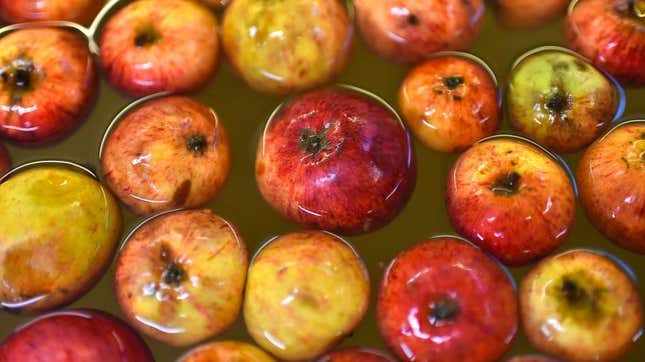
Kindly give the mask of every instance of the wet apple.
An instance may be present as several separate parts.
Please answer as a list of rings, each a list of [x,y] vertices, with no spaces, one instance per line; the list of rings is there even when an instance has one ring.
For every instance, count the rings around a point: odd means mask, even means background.
[[[317,362],[395,362],[392,358],[379,351],[366,348],[344,348],[327,354],[317,360]]]
[[[194,1],[184,0],[137,0],[122,8],[108,20],[100,36],[100,52],[102,65],[108,79],[113,85],[129,95],[142,96],[164,91],[185,92],[195,91],[207,83],[217,70],[219,52],[218,29],[217,18],[208,8]]]
[[[54,309],[72,302],[90,289],[108,267],[117,248],[121,230],[121,215],[117,204],[109,192],[98,181],[86,174],[60,166],[44,165],[30,168],[12,175],[0,185],[0,279],[0,304],[6,311],[34,313]]]
[[[199,346],[191,350],[179,359],[178,362],[277,362],[272,357],[253,345],[241,342],[229,341],[218,341]]]
[[[5,22],[12,23],[19,23],[35,21],[51,21],[56,20],[76,22],[85,25],[89,25],[104,4],[104,0],[0,0],[0,16]]]
[[[16,30],[0,38],[0,136],[14,142],[27,145],[47,143],[58,140],[72,132],[81,122],[93,103],[97,84],[97,79],[92,56],[87,45],[87,40],[76,34],[70,29],[42,27]]]
[[[114,279],[116,299],[128,322],[145,335],[172,346],[188,346],[217,335],[229,327],[237,318],[241,305],[248,261],[246,245],[235,228],[227,221],[207,210],[190,210],[174,212],[157,217],[145,223],[128,239],[117,260]]]
[[[176,208],[189,208],[202,206],[217,196],[226,183],[230,167],[230,152],[227,134],[216,114],[212,109],[198,102],[182,96],[169,96],[148,101],[137,107],[120,120],[113,132],[108,136],[101,158],[102,171],[107,185],[126,206],[136,214],[145,215]]]

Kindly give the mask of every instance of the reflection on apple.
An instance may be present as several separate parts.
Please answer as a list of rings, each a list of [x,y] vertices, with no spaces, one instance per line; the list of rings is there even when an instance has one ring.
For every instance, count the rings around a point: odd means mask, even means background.
[[[89,25],[104,4],[104,0],[9,0],[0,0],[0,16],[6,23],[19,23],[37,21],[51,21],[56,20],[76,22],[85,25]]]

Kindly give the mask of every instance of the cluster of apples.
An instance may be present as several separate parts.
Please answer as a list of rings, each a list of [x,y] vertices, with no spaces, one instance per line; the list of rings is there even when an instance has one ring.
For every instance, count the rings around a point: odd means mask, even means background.
[[[15,168],[0,179],[0,305],[13,313],[43,313],[68,305],[89,290],[106,270],[117,252],[122,229],[120,203],[139,216],[150,216],[129,234],[118,253],[114,277],[116,299],[128,323],[96,310],[68,310],[44,314],[16,331],[0,344],[0,361],[152,361],[152,354],[135,331],[171,346],[192,346],[218,335],[235,323],[241,311],[249,334],[260,347],[282,360],[357,361],[393,361],[392,357],[365,348],[330,351],[361,322],[369,306],[370,280],[361,256],[340,236],[370,233],[393,221],[411,196],[416,183],[415,151],[408,129],[428,147],[444,152],[462,152],[447,178],[446,205],[453,226],[462,237],[443,236],[421,242],[397,255],[384,273],[376,301],[379,330],[391,352],[404,361],[495,361],[511,347],[520,322],[535,349],[566,360],[617,360],[641,334],[643,307],[629,270],[616,258],[599,251],[577,250],[551,255],[566,239],[573,225],[578,185],[582,205],[595,226],[612,241],[634,252],[645,253],[645,183],[645,121],[626,122],[609,129],[623,113],[622,85],[645,85],[644,1],[579,0],[568,9],[565,33],[569,45],[583,55],[559,47],[538,48],[520,57],[511,70],[506,100],[511,126],[529,138],[493,134],[500,128],[503,98],[495,76],[482,60],[463,52],[479,35],[484,6],[482,0],[355,0],[350,8],[335,0],[247,0],[205,1],[214,7],[226,7],[220,35],[217,17],[205,6],[190,0],[136,0],[109,13],[100,2],[77,0],[63,6],[52,0],[32,9],[25,1],[0,1],[0,13],[5,21],[70,20],[5,28],[0,39],[0,136],[21,145],[41,145],[61,140],[79,125],[97,96],[96,57],[109,83],[129,95],[142,97],[114,118],[99,149],[103,183],[84,167],[60,161],[38,162]],[[217,72],[220,41],[231,66],[252,89],[269,94],[303,93],[282,103],[269,118],[257,148],[255,171],[259,191],[277,212],[308,230],[270,238],[250,259],[243,235],[228,220],[200,208],[217,196],[227,182],[231,156],[227,132],[213,109],[178,93],[197,91]],[[361,33],[373,52],[393,61],[416,65],[399,88],[399,107],[404,118],[376,95],[347,85],[308,90],[330,81],[346,67],[354,36],[353,13]],[[180,361],[274,361],[273,357],[251,345],[235,342],[215,342],[192,349]],[[540,260],[518,288],[504,266],[523,266]],[[548,1],[535,9],[541,22],[563,11],[562,1]],[[575,177],[557,153],[577,152],[587,147]],[[498,1],[503,18],[524,16],[515,1]],[[9,170],[8,154],[0,146],[0,175]],[[101,30],[98,50],[92,47],[97,29]],[[520,357],[512,361],[546,360],[539,357]],[[21,221],[33,220],[28,231]]]

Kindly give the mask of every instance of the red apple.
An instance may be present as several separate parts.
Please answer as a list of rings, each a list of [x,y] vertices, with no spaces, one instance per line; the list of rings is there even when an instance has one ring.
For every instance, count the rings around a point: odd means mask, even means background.
[[[512,279],[498,263],[472,244],[454,237],[439,237],[410,247],[397,256],[386,270],[377,299],[377,320],[381,334],[389,348],[403,361],[453,362],[458,361],[480,362],[497,360],[508,350],[518,328],[518,306]]]
[[[575,195],[572,181],[560,162],[545,152],[518,137],[506,137],[490,139],[475,145],[460,156],[453,166],[447,180],[446,204],[450,221],[460,234],[473,241],[508,265],[524,265],[551,253],[565,241],[574,223],[575,211]]]
[[[366,348],[345,348],[327,354],[316,361],[319,362],[394,362],[394,359],[378,351]]]
[[[0,0],[0,16],[5,22],[12,23],[18,23],[34,21],[49,21],[56,20],[76,22],[85,25],[89,25],[104,4],[104,0],[4,0]]]
[[[254,346],[246,343],[231,341],[218,341],[199,346],[191,350],[179,359],[177,362],[277,362],[271,356]]]
[[[527,0],[496,0],[497,10],[497,14],[498,18],[505,26],[513,28],[532,28],[539,27],[550,21],[564,15],[571,0],[543,0],[539,1]]]
[[[566,19],[565,26],[565,40],[569,47],[589,58],[596,64],[610,73],[626,85],[641,86],[645,85],[645,0],[580,0],[575,2]]]
[[[495,77],[487,66],[478,59],[466,54],[456,54],[437,55],[413,69],[402,83],[399,92],[399,106],[406,122],[416,137],[429,147],[439,151],[448,152],[460,151],[470,146],[480,139],[490,135],[498,129],[501,117],[501,96]]]
[[[21,144],[42,144],[60,139],[77,127],[93,103],[97,82],[93,59],[88,49],[87,40],[64,28],[27,28],[11,32],[0,39],[0,136]]]
[[[623,355],[629,351],[642,333],[643,314],[641,298],[625,264],[605,253],[580,249],[566,252],[544,259],[527,274],[522,281],[519,295],[522,323],[529,341],[536,349],[567,361],[619,361]]]
[[[577,174],[580,190],[580,199],[586,214],[594,226],[604,234],[608,239],[625,248],[638,253],[645,254],[645,183],[643,179],[645,175],[645,121],[641,120],[626,123],[615,128],[588,148],[578,163]]]
[[[431,53],[444,50],[464,50],[469,48],[479,35],[484,13],[484,1],[479,0],[355,0],[354,5],[356,9],[357,23],[364,39],[369,47],[380,56],[390,60],[402,63],[417,63],[424,60]]]
[[[560,361],[552,358],[543,356],[535,355],[524,355],[522,356],[516,356],[506,361],[509,362],[560,362]]]
[[[280,106],[269,119],[258,148],[256,164],[256,179],[263,197],[282,215],[308,228],[331,230],[345,234],[365,233],[380,228],[389,222],[400,212],[413,190],[416,179],[416,166],[412,142],[408,133],[395,112],[382,101],[360,90],[348,87],[336,87],[314,91],[295,98]]]
[[[4,175],[9,170],[11,166],[11,162],[9,154],[6,149],[1,143],[0,146],[0,177]]]
[[[248,261],[246,245],[235,228],[225,220],[207,210],[185,210],[162,215],[145,223],[129,237],[117,260],[114,279],[116,299],[127,320],[143,334],[172,346],[188,346],[217,335],[229,327],[236,319],[240,311]]]
[[[119,319],[107,313],[98,310],[80,309],[54,312],[40,317],[17,329],[0,344],[0,362],[40,362],[44,361],[61,362],[154,362],[152,354],[144,342],[135,332]]]
[[[230,169],[230,152],[227,134],[216,114],[212,109],[188,98],[179,96],[169,96],[148,101],[137,107],[121,120],[106,140],[101,157],[101,166],[106,183],[125,205],[136,214],[143,215],[176,208],[190,208],[202,206],[217,196],[224,186]]]
[[[217,17],[207,8],[197,2],[186,0],[138,0],[127,5],[108,20],[100,38],[100,51],[102,65],[108,79],[113,85],[128,94],[136,96],[141,96],[163,91],[186,92],[195,90],[206,84],[217,69],[219,52]]]

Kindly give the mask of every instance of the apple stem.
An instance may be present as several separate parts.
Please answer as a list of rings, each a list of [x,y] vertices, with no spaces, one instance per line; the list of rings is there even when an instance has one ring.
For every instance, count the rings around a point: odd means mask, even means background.
[[[303,150],[311,155],[316,155],[329,147],[329,143],[327,137],[327,128],[317,132],[307,128],[303,128],[299,133],[301,136],[299,143],[299,145]]]
[[[490,186],[490,190],[494,192],[495,194],[503,196],[509,196],[516,193],[519,188],[519,182],[521,175],[514,171],[510,173],[500,177]]]
[[[439,326],[446,322],[452,321],[456,318],[459,313],[459,306],[457,302],[453,299],[449,298],[443,298],[436,302],[432,302],[429,307],[430,311],[428,318],[429,323],[433,326]]]
[[[204,153],[207,146],[207,142],[206,137],[202,134],[194,134],[186,138],[186,146],[188,150],[192,152],[196,156],[202,156]]]
[[[178,264],[174,262],[170,262],[166,268],[163,272],[162,276],[164,283],[169,285],[178,286],[185,278],[185,272],[183,268]]]

